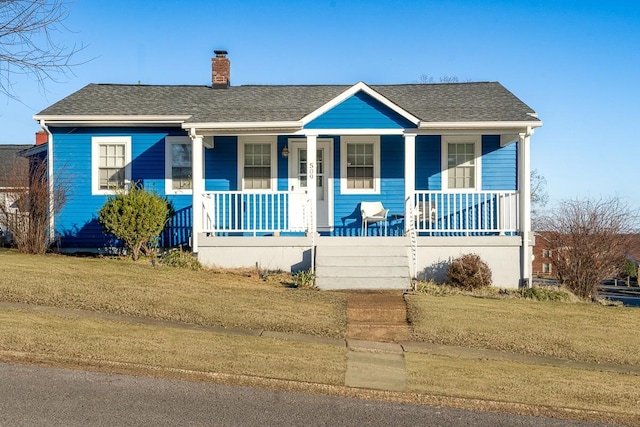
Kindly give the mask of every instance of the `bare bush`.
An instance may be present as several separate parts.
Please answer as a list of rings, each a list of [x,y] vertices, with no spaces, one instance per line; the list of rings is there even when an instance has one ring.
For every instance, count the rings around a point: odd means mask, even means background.
[[[488,265],[476,254],[465,254],[453,260],[448,267],[446,283],[450,285],[467,290],[472,290],[490,286],[492,283],[492,274]]]
[[[537,220],[536,228],[542,232],[542,237],[549,241],[549,247],[555,251],[551,261],[560,281],[581,298],[595,298],[600,283],[604,280],[618,275],[624,264],[625,254],[629,247],[631,234],[638,228],[638,212],[618,198],[613,197],[605,199],[566,200],[559,203],[556,209]]]
[[[18,159],[14,163],[9,176],[9,189],[6,193],[8,204],[0,204],[0,220],[4,223],[11,234],[15,245],[20,252],[34,254],[41,254],[46,252],[52,243],[49,231],[49,219],[61,210],[66,200],[67,190],[61,179],[50,190],[49,186],[47,162],[33,159],[27,165],[23,164],[24,159]]]

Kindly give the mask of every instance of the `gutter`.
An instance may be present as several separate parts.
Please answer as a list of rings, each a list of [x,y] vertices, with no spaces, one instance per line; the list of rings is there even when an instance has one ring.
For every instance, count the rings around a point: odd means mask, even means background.
[[[39,123],[41,127],[48,135],[47,142],[47,157],[48,181],[49,203],[49,239],[50,243],[54,241],[55,237],[55,208],[53,195],[54,193],[54,187],[53,148],[53,135],[47,125],[45,119],[40,119]]]

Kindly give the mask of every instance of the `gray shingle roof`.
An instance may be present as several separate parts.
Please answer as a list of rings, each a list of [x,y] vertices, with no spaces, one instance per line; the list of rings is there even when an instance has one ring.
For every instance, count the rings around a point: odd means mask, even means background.
[[[18,156],[17,153],[23,150],[33,147],[33,145],[1,144],[0,147],[0,188],[5,187],[9,187],[13,185],[12,175],[15,171],[14,167],[23,167],[25,171],[28,167],[28,159]]]
[[[350,85],[305,85],[261,86],[257,85],[233,86],[227,89],[213,89],[208,86],[185,86],[90,84],[40,112],[38,116],[75,115],[190,116],[187,122],[196,123],[296,121],[311,113],[351,87]],[[370,87],[397,105],[425,122],[523,121],[538,121],[529,114],[535,112],[496,81],[476,83],[382,85],[374,85]]]

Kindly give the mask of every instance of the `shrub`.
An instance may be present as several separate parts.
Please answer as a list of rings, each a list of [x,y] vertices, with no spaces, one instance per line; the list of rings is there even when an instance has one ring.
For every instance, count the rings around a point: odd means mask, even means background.
[[[109,198],[98,214],[98,219],[105,231],[122,240],[126,248],[130,250],[134,261],[138,259],[141,252],[148,254],[153,251],[152,242],[156,242],[160,234],[169,220],[173,212],[171,204],[164,198],[152,191],[145,190],[137,185],[133,185],[126,191],[121,191]]]
[[[490,269],[486,263],[477,255],[473,254],[466,254],[455,259],[451,262],[447,271],[447,277],[446,281],[449,285],[467,290],[472,290],[490,286],[492,282],[492,274]]]
[[[190,253],[179,249],[176,249],[165,252],[160,259],[160,263],[164,265],[172,267],[185,268],[197,271],[203,268],[201,264],[197,258]]]
[[[539,301],[573,301],[576,297],[568,289],[555,286],[547,286],[543,287],[537,286],[533,286],[529,288],[520,288],[514,291],[514,292],[527,299],[531,299]]]
[[[314,288],[314,276],[311,270],[300,270],[294,274],[295,285],[299,288]]]

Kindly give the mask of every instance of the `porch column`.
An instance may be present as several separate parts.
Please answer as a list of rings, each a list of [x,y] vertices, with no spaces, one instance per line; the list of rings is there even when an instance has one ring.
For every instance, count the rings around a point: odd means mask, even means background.
[[[415,145],[416,133],[404,133],[405,157],[404,156],[405,163],[404,163],[405,207],[405,211],[407,206],[413,206],[413,200],[409,200],[407,205],[407,198],[413,198],[415,190]],[[409,232],[409,226],[412,219],[408,217],[409,212],[405,212],[405,222],[404,220],[405,231]]]
[[[198,253],[198,236],[202,229],[203,216],[202,201],[202,194],[204,190],[203,185],[203,135],[196,135],[193,128],[191,132],[192,146],[192,237],[192,252]]]
[[[310,215],[308,223],[309,225],[309,233],[314,237],[317,229],[316,220],[317,198],[316,176],[317,146],[317,134],[307,134],[306,137],[307,145],[306,143],[307,153],[307,194],[310,200]]]
[[[531,171],[530,162],[530,137],[533,133],[533,129],[528,128],[526,133],[520,133],[518,141],[518,183],[519,193],[520,229],[522,238],[521,259],[521,286],[531,287],[532,256],[531,249],[531,204],[530,175]]]

